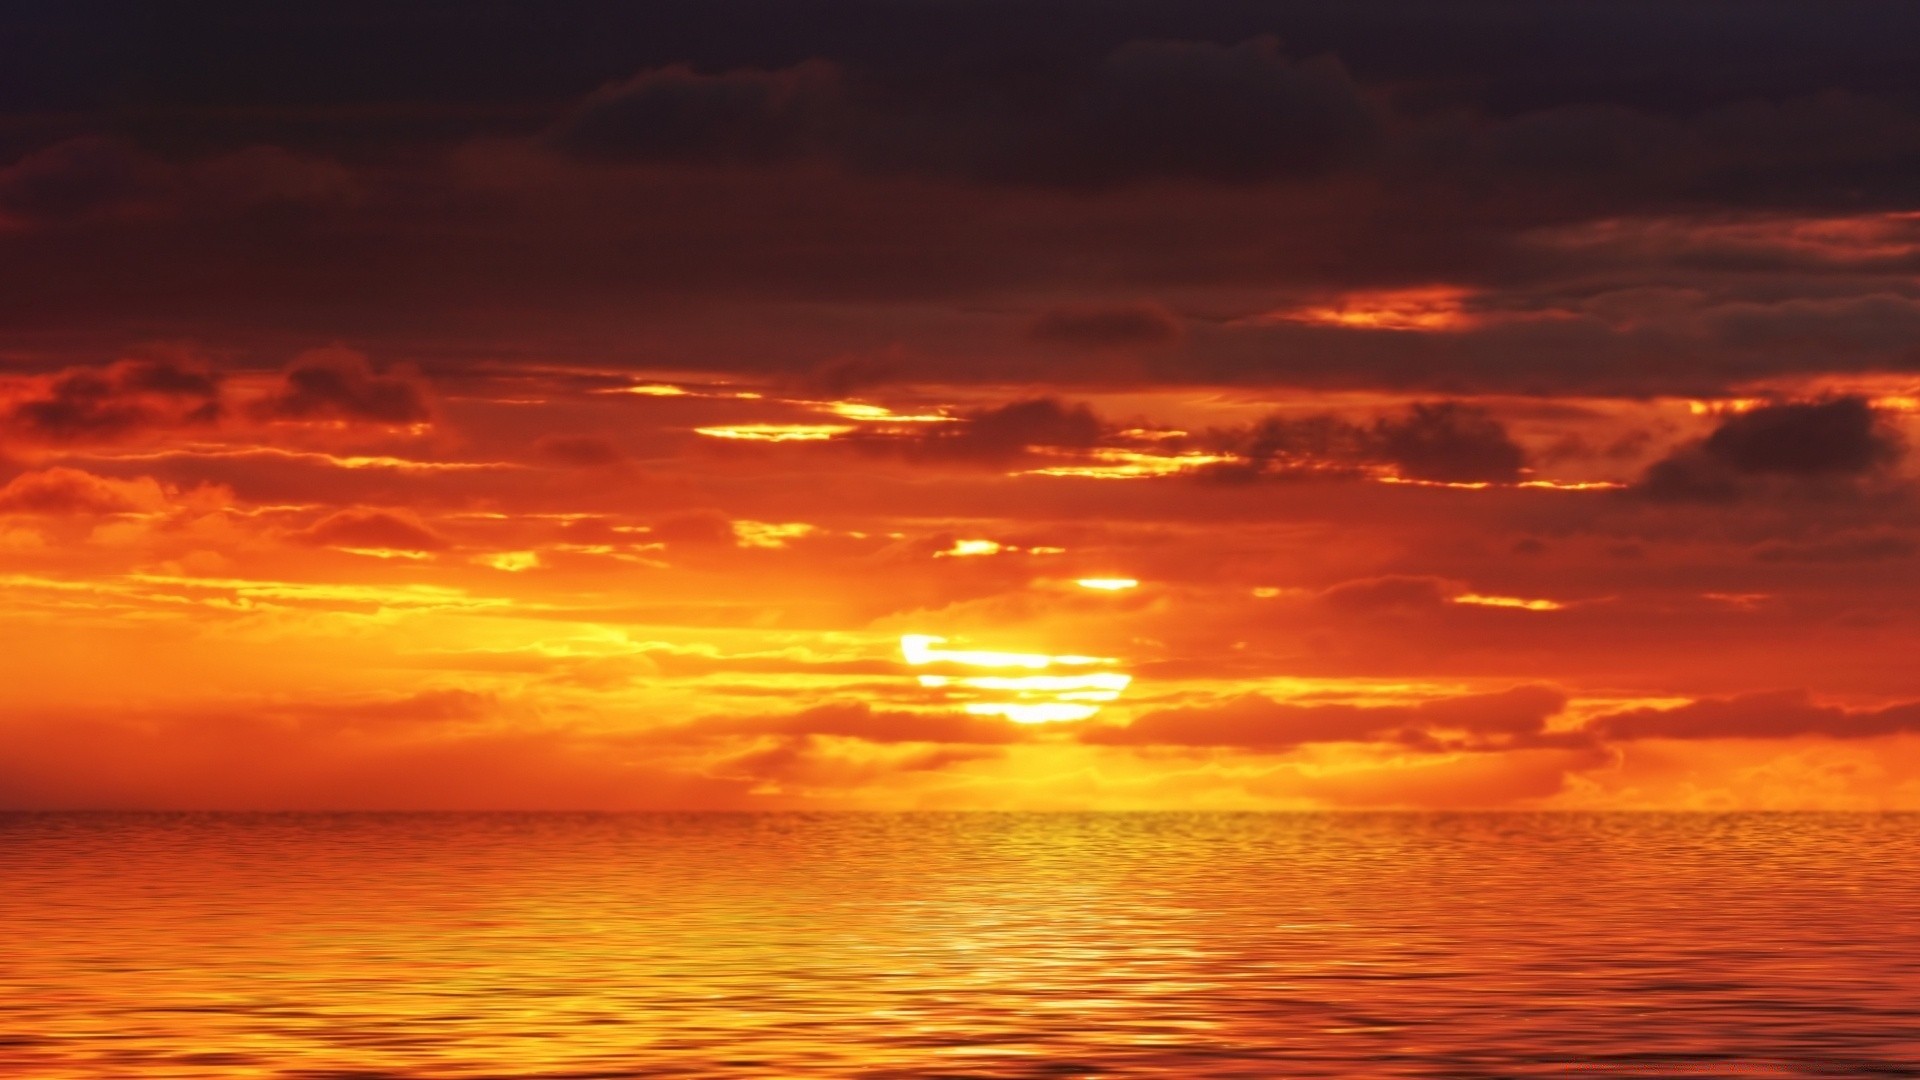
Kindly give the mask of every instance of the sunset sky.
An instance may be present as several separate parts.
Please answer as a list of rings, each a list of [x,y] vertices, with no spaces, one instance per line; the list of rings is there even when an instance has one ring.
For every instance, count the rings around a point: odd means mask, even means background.
[[[829,809],[1920,808],[1920,40],[1920,7],[1901,0],[1400,3],[1395,0],[663,0],[653,3],[8,4],[0,78],[0,808]]]

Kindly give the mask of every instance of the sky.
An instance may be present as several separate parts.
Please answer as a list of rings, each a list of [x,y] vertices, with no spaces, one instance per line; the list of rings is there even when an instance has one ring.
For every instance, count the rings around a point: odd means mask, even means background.
[[[1920,8],[1903,1],[665,0],[655,3],[62,3],[0,5],[0,807],[28,809],[1920,809],[1920,500]]]

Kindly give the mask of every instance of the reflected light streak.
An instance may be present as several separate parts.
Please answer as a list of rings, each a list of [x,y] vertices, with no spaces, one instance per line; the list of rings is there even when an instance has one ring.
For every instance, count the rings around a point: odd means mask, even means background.
[[[786,548],[791,540],[808,536],[819,532],[818,526],[802,522],[767,522],[748,520],[736,520],[731,523],[738,545],[744,547],[771,549]]]
[[[1259,324],[1287,322],[1361,330],[1413,332],[1432,332],[1465,329],[1475,321],[1463,309],[1470,292],[1453,286],[1431,286],[1409,289],[1347,293],[1332,304],[1302,308],[1260,316],[1250,321]]]
[[[1008,549],[1003,545],[995,541],[984,539],[962,539],[955,541],[951,547],[933,554],[935,558],[952,557],[973,557],[997,554]]]
[[[1534,611],[1545,611],[1562,610],[1567,606],[1560,602],[1544,599],[1535,599],[1477,594],[1462,594],[1452,598],[1453,603]]]
[[[1029,724],[1078,721],[1090,718],[1098,713],[1099,706],[1057,702],[1037,703],[969,703],[963,706],[963,711],[971,715],[1000,716],[1016,723]]]
[[[921,674],[916,678],[922,688],[968,692],[977,691],[1000,696],[1000,700],[963,701],[961,707],[967,714],[1002,717],[1016,723],[1030,724],[1084,720],[1096,715],[1103,704],[1116,700],[1132,681],[1132,675],[1114,670],[1068,674],[973,674],[963,675]],[[902,635],[901,652],[910,665],[946,663],[978,668],[1021,669],[1042,673],[1055,665],[1080,667],[1115,664],[1114,659],[1085,656],[939,648],[947,639],[932,635]]]
[[[938,413],[910,414],[899,414],[883,406],[860,402],[846,401],[808,402],[804,403],[847,419],[879,423],[943,423],[956,422],[958,418]]]
[[[537,552],[529,551],[507,551],[477,557],[476,561],[484,565],[506,572],[521,572],[541,567],[541,561]]]
[[[734,440],[767,442],[824,441],[855,430],[851,425],[801,424],[748,424],[744,425],[701,427],[694,429],[697,434],[708,437]]]
[[[1092,451],[1086,464],[1056,465],[1018,471],[1014,475],[1073,477],[1101,479],[1138,479],[1171,475],[1238,460],[1235,456],[1194,451],[1175,454],[1155,454],[1143,452],[1105,448]]]
[[[1074,581],[1079,587],[1091,590],[1108,591],[1122,591],[1138,588],[1139,580],[1130,578],[1084,578]]]
[[[933,635],[908,634],[901,637],[901,651],[908,664],[916,666],[934,663],[950,663],[979,667],[1012,667],[1042,670],[1056,664],[1074,666],[1107,665],[1116,663],[1115,659],[1078,655],[1058,655],[982,650],[949,650],[935,647],[949,639]]]

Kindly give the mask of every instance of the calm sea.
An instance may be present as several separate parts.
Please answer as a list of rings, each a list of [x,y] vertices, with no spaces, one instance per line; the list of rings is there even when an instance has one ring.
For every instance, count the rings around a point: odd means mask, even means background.
[[[0,1074],[10,1078],[215,1077],[1243,1077],[1920,1076],[1920,816],[1910,815],[974,815],[398,815],[20,815],[0,817]]]

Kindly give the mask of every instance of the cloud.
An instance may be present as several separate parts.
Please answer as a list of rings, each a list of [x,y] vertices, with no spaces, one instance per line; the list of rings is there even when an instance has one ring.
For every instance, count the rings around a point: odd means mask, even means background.
[[[1409,808],[1427,810],[1458,810],[1504,808],[1545,800],[1564,791],[1570,775],[1588,772],[1610,763],[1610,757],[1599,747],[1521,749],[1503,753],[1431,758],[1370,768],[1311,771],[1286,767],[1247,786],[1256,793],[1297,798],[1306,797],[1331,806],[1353,808]]]
[[[1847,563],[1905,559],[1920,554],[1920,542],[1911,537],[1885,533],[1843,536],[1830,539],[1804,542],[1774,541],[1762,544],[1753,550],[1753,558],[1763,562],[1788,563]]]
[[[1283,56],[1275,39],[1259,38],[1228,46],[1205,42],[1138,41],[1113,51],[1065,109],[1020,135],[1016,153],[996,167],[1004,176],[1035,182],[1097,187],[1152,178],[1185,178],[1238,183],[1317,173],[1356,154],[1375,134],[1377,119],[1343,66],[1330,56],[1295,62]]]
[[[159,510],[171,504],[170,493],[149,476],[128,480],[98,476],[82,470],[65,467],[53,467],[16,476],[0,489],[0,514],[20,514],[54,516],[98,515]]]
[[[967,95],[888,96],[880,83],[853,79],[840,65],[815,59],[777,70],[740,69],[705,75],[682,63],[651,69],[588,96],[547,134],[550,145],[589,161],[621,163],[763,164],[806,157],[828,158],[859,171],[943,175],[993,183],[1093,189],[1157,179],[1188,179],[1240,183],[1317,173],[1351,157],[1375,135],[1379,119],[1339,61],[1325,56],[1297,62],[1283,56],[1273,38],[1259,38],[1228,46],[1207,42],[1137,41],[1120,46],[1099,62],[1022,95],[986,85]]]
[[[1412,404],[1404,414],[1381,418],[1366,426],[1332,415],[1297,417],[1278,415],[1263,419],[1243,429],[1211,432],[1208,440],[1243,460],[1207,469],[1205,475],[1226,480],[1357,473],[1384,468],[1401,478],[1443,482],[1511,482],[1520,479],[1528,457],[1500,422],[1479,406],[1456,401]]]
[[[1599,716],[1586,725],[1587,730],[1606,740],[1673,739],[1778,739],[1813,736],[1835,739],[1872,738],[1891,734],[1920,732],[1920,702],[1909,702],[1878,709],[1850,709],[1815,704],[1804,689],[1750,694],[1724,699],[1706,699],[1667,709],[1643,708]]]
[[[1102,305],[1076,305],[1052,308],[1042,312],[1027,325],[1027,336],[1034,340],[1078,349],[1116,349],[1165,345],[1180,339],[1182,327],[1178,317],[1161,305],[1145,301],[1131,303]]]
[[[204,363],[190,357],[164,357],[124,359],[105,366],[73,367],[49,376],[28,380],[12,395],[0,396],[0,439],[37,444],[64,445],[118,441],[155,430],[209,427],[222,417],[221,376]]]
[[[1649,498],[1672,501],[1731,501],[1772,480],[1832,485],[1874,477],[1898,462],[1906,450],[1900,432],[1865,398],[1850,396],[1817,401],[1770,404],[1726,417],[1706,439],[1681,447],[1648,468],[1635,490]]]
[[[541,436],[534,441],[534,450],[542,456],[561,465],[576,468],[600,468],[621,464],[629,459],[617,444],[604,437],[589,435],[549,434]]]
[[[314,546],[418,552],[435,552],[448,549],[450,542],[408,514],[395,511],[364,509],[347,509],[331,514],[309,527],[289,534],[289,539]]]
[[[738,539],[731,518],[716,510],[695,510],[655,520],[650,527],[650,538],[676,546],[734,546]]]
[[[925,429],[906,436],[888,435],[857,438],[847,440],[862,449],[901,454],[912,459],[1000,466],[1022,459],[1035,449],[1089,450],[1101,443],[1109,427],[1086,405],[1064,403],[1054,398],[1038,398],[957,413],[957,423],[921,425]]]
[[[1453,746],[1452,733],[1463,733],[1470,741],[1459,746],[1509,746],[1518,738],[1533,736],[1532,746],[1542,743],[1545,721],[1563,711],[1567,698],[1559,690],[1542,686],[1518,686],[1504,692],[1435,700],[1407,706],[1305,705],[1278,701],[1259,693],[1244,694],[1214,706],[1174,708],[1145,713],[1126,727],[1091,727],[1081,734],[1082,741],[1104,745],[1143,745],[1234,748],[1278,753],[1313,743],[1356,742],[1391,742],[1430,750]]]
[[[1438,608],[1464,590],[1456,583],[1433,577],[1410,575],[1389,575],[1381,577],[1348,581],[1329,587],[1319,595],[1322,602],[1337,609],[1359,611]]]
[[[554,146],[589,160],[612,162],[760,163],[794,157],[817,149],[831,136],[837,110],[844,109],[836,66],[814,61],[778,71],[739,70],[704,76],[683,63],[652,70],[590,94],[549,136]]]
[[[692,737],[770,735],[793,736],[832,736],[876,743],[926,742],[931,743],[996,745],[1020,742],[1030,737],[1030,730],[1001,718],[953,712],[934,713],[876,709],[864,702],[836,701],[784,715],[737,717],[716,716],[660,731],[660,737],[670,742]]]
[[[1372,433],[1380,455],[1410,478],[1449,482],[1510,481],[1518,479],[1526,457],[1501,424],[1480,408],[1455,402],[1413,405],[1404,417],[1376,422]]]
[[[711,777],[685,767],[646,759],[618,738],[543,729],[508,730],[470,722],[488,711],[486,700],[457,691],[429,691],[401,698],[285,707],[272,703],[161,712],[0,716],[0,807],[47,809],[314,810],[741,809],[770,803],[748,794],[749,782]]]
[[[312,350],[295,359],[282,374],[279,385],[251,406],[255,417],[272,421],[327,421],[409,426],[431,422],[433,414],[426,382],[409,369],[397,368],[377,372],[363,353],[343,348]]]
[[[89,135],[62,142],[30,154],[0,170],[0,227],[8,223],[39,225],[65,223],[106,215],[135,211],[159,193],[160,171],[154,163],[120,140]]]

